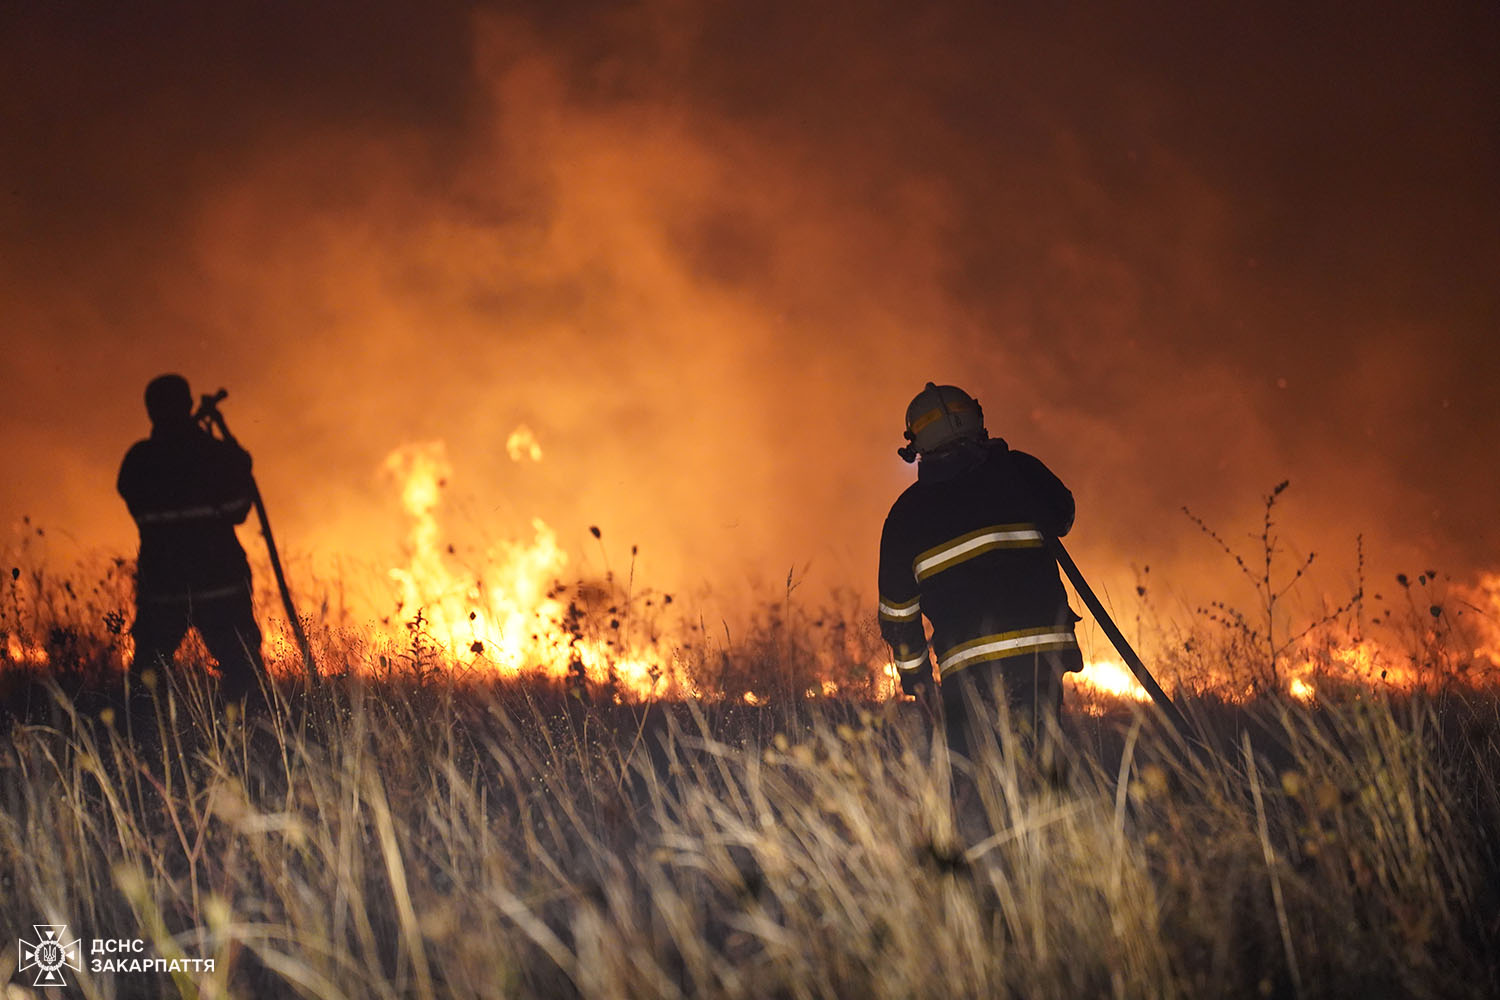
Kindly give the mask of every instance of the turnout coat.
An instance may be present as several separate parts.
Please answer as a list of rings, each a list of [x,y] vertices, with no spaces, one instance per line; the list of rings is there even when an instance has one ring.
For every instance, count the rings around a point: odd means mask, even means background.
[[[180,425],[156,426],[149,438],[136,443],[125,456],[116,485],[139,529],[140,543],[137,575],[138,599],[156,602],[191,602],[248,593],[249,570],[245,553],[235,534],[235,525],[244,521],[254,502],[250,455],[233,442],[218,440],[189,421]]]
[[[904,677],[911,671],[931,672],[923,615],[931,622],[933,650],[943,679],[981,663],[1032,663],[1036,654],[1058,651],[1066,670],[1082,669],[1074,628],[1077,617],[1069,608],[1056,563],[1044,538],[1064,536],[1072,526],[1075,507],[1071,491],[1039,460],[996,439],[973,445],[953,457],[923,457],[917,480],[896,500],[885,522],[880,547],[879,584],[879,625]]]

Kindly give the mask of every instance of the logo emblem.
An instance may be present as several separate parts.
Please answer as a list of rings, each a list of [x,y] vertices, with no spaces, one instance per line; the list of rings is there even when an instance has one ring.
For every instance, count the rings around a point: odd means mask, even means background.
[[[67,925],[32,925],[39,940],[34,943],[19,939],[20,964],[18,972],[34,968],[38,970],[34,986],[67,986],[61,970],[66,967],[77,971],[81,971],[81,955],[78,940],[65,941]]]

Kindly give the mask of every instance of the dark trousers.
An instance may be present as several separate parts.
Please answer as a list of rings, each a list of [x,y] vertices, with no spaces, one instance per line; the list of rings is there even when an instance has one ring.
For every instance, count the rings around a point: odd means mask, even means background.
[[[247,589],[241,593],[195,600],[154,598],[148,595],[138,595],[135,623],[131,627],[136,649],[131,671],[135,676],[147,668],[169,663],[190,628],[196,628],[219,667],[223,697],[227,700],[236,700],[257,691],[265,669],[261,654],[262,635],[254,617],[250,593]]]
[[[1062,675],[1066,670],[1077,669],[1064,654],[1048,652],[976,664],[943,678],[941,688],[947,741],[950,754],[967,759],[990,740],[1000,722],[1006,718],[1026,749],[1040,748],[1060,726],[1063,697]]]

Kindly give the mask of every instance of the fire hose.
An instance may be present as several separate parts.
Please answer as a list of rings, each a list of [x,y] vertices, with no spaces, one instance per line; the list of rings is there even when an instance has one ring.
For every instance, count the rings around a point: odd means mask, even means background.
[[[261,493],[252,474],[250,481],[251,496],[285,612],[301,655],[309,683],[315,686],[319,679],[316,665],[303,627],[292,600]],[[194,418],[206,430],[215,426],[224,440],[237,445],[218,406],[229,394],[222,388],[212,395],[204,394]]]
[[[1084,577],[1060,539],[1047,534],[1046,539],[1049,549],[1100,627],[1157,707],[1183,738],[1189,748],[1201,745],[1201,741],[1182,713],[1162,688],[1129,643]]]
[[[1161,687],[1139,656],[1130,645],[1083,575],[1060,539],[1047,532],[1044,536],[1046,546],[1100,627],[1160,712],[1181,738],[1190,755],[1196,757],[1206,746],[1180,710]],[[1015,477],[1024,493],[1034,506],[1036,502],[1020,477]],[[903,450],[902,457],[911,462],[915,452],[910,458]]]
[[[1047,531],[1044,535],[1046,546],[1104,633],[1158,709],[1180,736],[1189,752],[1195,756],[1205,745],[1180,711],[1161,687],[1139,656],[1130,645],[1081,572],[1060,539]],[[1011,473],[1033,505],[1038,505],[1023,477],[1017,476],[1012,465]]]

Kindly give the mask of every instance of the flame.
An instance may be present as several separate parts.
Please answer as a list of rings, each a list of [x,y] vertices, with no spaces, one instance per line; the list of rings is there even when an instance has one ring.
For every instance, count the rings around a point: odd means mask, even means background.
[[[50,659],[46,650],[39,646],[32,643],[23,642],[20,637],[12,634],[6,637],[5,652],[8,660],[14,664],[45,665],[49,663]]]
[[[532,462],[542,462],[543,454],[541,447],[532,430],[527,425],[523,424],[514,429],[507,438],[506,449],[511,461],[518,462],[528,460]]]
[[[1084,689],[1089,695],[1146,702],[1150,700],[1149,694],[1125,665],[1117,661],[1101,660],[1086,663],[1083,670],[1069,675],[1076,688]]]
[[[625,617],[628,607],[615,616],[617,601],[604,585],[569,582],[570,560],[555,531],[541,517],[532,518],[530,538],[505,540],[485,552],[479,570],[457,568],[453,549],[443,543],[439,513],[453,469],[442,440],[404,445],[389,453],[382,466],[399,484],[402,504],[410,519],[406,565],[389,570],[402,620],[390,625],[384,637],[400,647],[423,646],[454,668],[510,677],[526,673],[605,684],[633,699],[669,695],[703,696],[653,637],[650,642],[626,643],[618,622],[602,636],[581,624],[580,603],[611,604],[609,617]],[[1329,682],[1410,690],[1432,679],[1412,656],[1394,655],[1376,639],[1328,630],[1308,637],[1277,664],[1285,692],[1299,701],[1312,701]],[[1467,616],[1474,658],[1500,668],[1500,574],[1483,574],[1475,587],[1454,586],[1474,615]],[[1068,680],[1084,698],[1086,711],[1099,712],[1102,700],[1150,701],[1150,696],[1121,661],[1093,660]],[[507,436],[506,451],[514,462],[541,462],[544,453],[533,431],[523,423]],[[803,693],[807,699],[840,695],[830,668]],[[895,665],[885,661],[874,666],[887,680],[881,698],[899,694]],[[1226,675],[1217,692],[1233,699],[1252,696],[1249,689],[1232,691]],[[766,696],[747,690],[738,696],[746,705],[764,705]],[[13,637],[9,646],[12,661],[22,660],[23,650]],[[45,662],[45,651],[34,650],[30,662]]]
[[[1408,663],[1403,663],[1390,656],[1382,645],[1373,639],[1331,638],[1311,639],[1299,652],[1281,662],[1281,673],[1287,680],[1287,692],[1299,700],[1310,700],[1317,695],[1316,678],[1369,687],[1382,686],[1408,690],[1418,686],[1417,671]]]
[[[1474,656],[1476,660],[1484,660],[1493,668],[1500,668],[1500,573],[1481,573],[1476,586],[1460,588],[1460,598],[1473,611],[1477,612],[1479,616],[1475,629],[1478,633]]]
[[[654,643],[627,648],[619,626],[629,607],[611,616],[608,638],[586,634],[586,608],[564,599],[569,558],[551,527],[538,516],[531,519],[532,539],[504,541],[486,552],[481,573],[459,574],[451,564],[452,550],[441,543],[441,529],[437,516],[452,470],[442,441],[402,445],[387,456],[382,468],[400,482],[402,503],[411,520],[407,564],[388,573],[397,586],[397,604],[406,620],[388,633],[388,638],[417,650],[430,649],[442,660],[467,670],[512,677],[531,671],[557,679],[575,678],[608,685],[635,698],[658,697],[672,691],[698,693]],[[511,435],[512,453],[540,461],[541,450],[524,426]]]
[[[1429,591],[1414,602],[1409,619],[1385,623],[1371,635],[1355,622],[1330,623],[1312,630],[1278,659],[1276,675],[1286,694],[1300,701],[1312,701],[1332,685],[1398,692],[1411,692],[1453,683],[1472,685],[1495,684],[1500,675],[1500,573],[1480,573],[1475,583],[1454,583],[1445,590]],[[1075,687],[1092,699],[1107,697],[1146,700],[1147,695],[1119,663],[1104,661],[1088,664],[1083,672],[1073,675]],[[1209,675],[1207,687],[1218,695],[1237,702],[1255,696],[1254,687],[1232,681],[1227,670]],[[1436,578],[1425,573],[1418,581]]]

